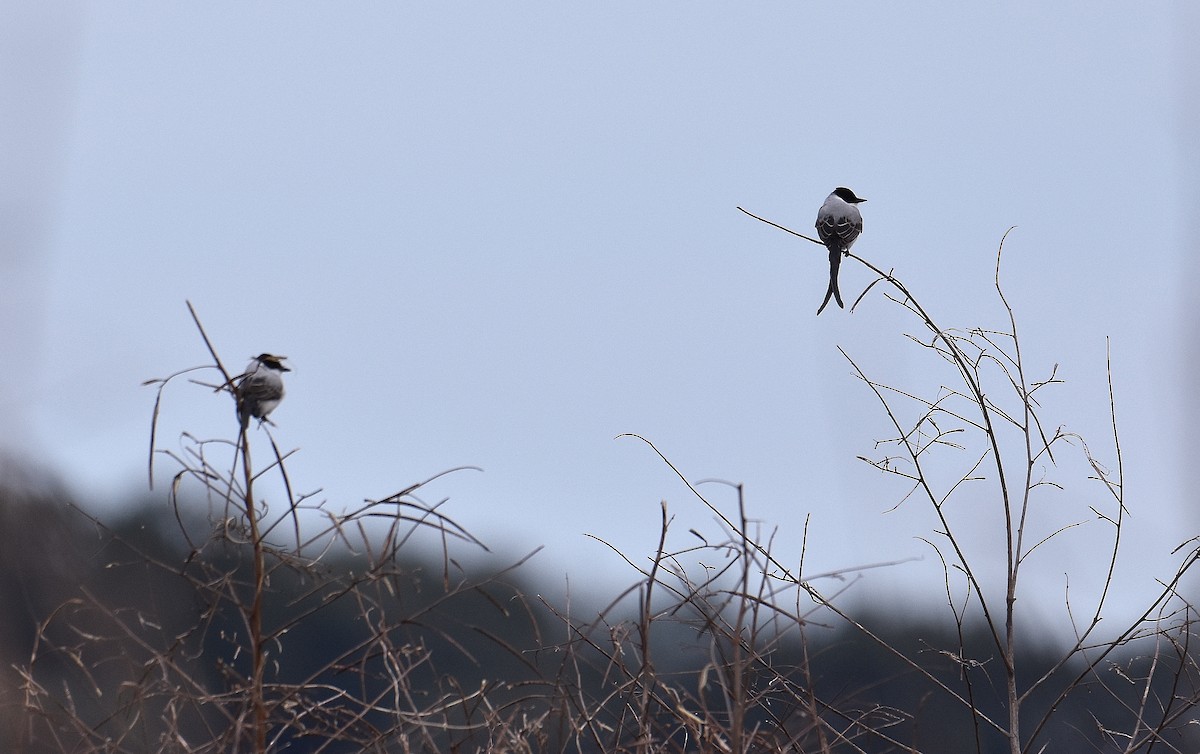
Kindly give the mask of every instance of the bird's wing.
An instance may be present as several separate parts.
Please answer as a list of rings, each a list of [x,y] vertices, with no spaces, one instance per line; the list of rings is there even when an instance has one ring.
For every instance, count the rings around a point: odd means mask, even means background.
[[[861,216],[858,212],[840,213],[829,213],[823,212],[819,215],[816,225],[820,240],[828,246],[832,243],[843,249],[848,249],[862,232],[863,225]]]
[[[238,387],[240,393],[246,403],[255,403],[267,400],[278,399],[282,397],[283,392],[281,380],[274,380],[260,372],[255,372],[242,380]]]

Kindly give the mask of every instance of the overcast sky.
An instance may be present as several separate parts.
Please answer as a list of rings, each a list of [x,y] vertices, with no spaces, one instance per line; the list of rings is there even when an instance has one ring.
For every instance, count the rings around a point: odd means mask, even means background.
[[[916,499],[889,513],[906,490],[856,459],[890,434],[885,414],[836,349],[842,347],[875,377],[932,395],[954,375],[903,336],[922,328],[874,289],[854,313],[833,308],[816,318],[828,275],[823,249],[747,218],[737,205],[806,233],[824,196],[841,184],[868,198],[857,253],[898,274],[945,327],[1004,326],[992,285],[997,243],[1011,225],[1001,276],[1020,320],[1030,377],[1064,377],[1046,404],[1047,423],[1084,434],[1099,457],[1112,461],[1105,377],[1106,337],[1110,339],[1126,476],[1128,596],[1172,570],[1170,550],[1200,529],[1191,483],[1196,337],[1197,16],[1189,3],[1027,3],[986,10],[953,3],[756,4],[336,3],[77,4],[0,1],[0,273],[4,281],[0,415],[9,451],[53,469],[88,504],[105,510],[142,493],[153,391],[139,384],[208,359],[184,303],[192,300],[224,359],[236,368],[262,350],[289,356],[288,397],[274,416],[295,486],[341,508],[463,464],[485,469],[439,479],[426,494],[488,543],[511,553],[546,545],[536,568],[580,592],[613,590],[633,576],[586,533],[607,539],[635,558],[651,553],[664,498],[680,528],[713,531],[709,516],[649,448],[618,433],[648,437],[688,476],[744,482],[751,514],[780,529],[780,551],[793,562],[809,515],[807,572],[918,556],[926,560],[872,573],[860,594],[936,600],[927,509]],[[180,433],[230,437],[236,428],[229,400],[180,384],[166,394],[162,443],[177,448]],[[1102,529],[1075,532],[1035,567],[1033,611],[1062,606],[1063,573],[1095,574]],[[1066,491],[1044,498],[1042,524],[1082,517],[1105,497],[1071,465]],[[1002,541],[988,514],[963,529],[994,563]],[[841,286],[849,303],[872,280],[865,268],[847,262]],[[712,486],[712,500],[732,511],[733,492]],[[979,486],[968,494],[969,505],[997,505]]]

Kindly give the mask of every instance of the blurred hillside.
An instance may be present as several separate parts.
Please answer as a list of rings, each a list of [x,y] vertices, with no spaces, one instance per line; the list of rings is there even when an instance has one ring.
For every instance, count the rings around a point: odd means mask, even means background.
[[[20,751],[47,752],[109,741],[113,751],[158,751],[168,733],[175,742],[203,739],[205,732],[231,724],[221,713],[220,695],[234,692],[247,669],[239,638],[245,629],[237,603],[214,604],[209,590],[214,581],[248,582],[247,550],[230,541],[196,548],[220,523],[178,517],[164,501],[145,497],[118,521],[94,522],[47,477],[9,460],[0,486],[0,578],[3,740],[21,742]],[[419,562],[400,552],[386,578],[368,579],[362,554],[331,552],[317,566],[273,570],[266,594],[266,624],[284,628],[270,646],[270,681],[278,688],[321,688],[334,721],[339,698],[387,698],[398,662],[416,710],[452,696],[461,700],[450,717],[457,722],[422,742],[427,751],[511,751],[473,723],[503,710],[507,721],[534,721],[540,751],[624,751],[618,732],[632,688],[620,672],[615,638],[638,633],[637,600],[626,599],[610,610],[571,615],[567,605],[521,568],[502,574],[469,574],[454,562]],[[801,633],[784,626],[745,676],[761,696],[742,724],[748,729],[780,728],[800,741],[812,710],[788,709],[783,699],[812,693],[833,728],[847,731],[846,741],[825,740],[830,751],[1000,752],[1007,749],[998,735],[983,729],[936,684],[957,688],[963,668],[949,648],[980,663],[971,702],[985,716],[1004,719],[1000,660],[984,629],[959,638],[953,623],[931,614],[916,624],[896,620],[892,606],[881,604],[859,620],[881,643],[825,613]],[[1130,729],[1139,703],[1136,676],[1145,669],[1144,647],[1133,645],[1107,663],[1101,677],[1062,702],[1044,738],[1055,752],[1118,751],[1109,731]],[[706,679],[735,647],[714,640],[714,617],[678,604],[664,613],[651,638],[655,673],[694,699],[706,698]],[[363,730],[386,730],[387,715],[366,710],[351,723],[308,735],[291,728],[272,748],[292,752],[361,750]],[[1077,665],[1054,670],[1055,656],[1047,649],[1029,649],[1021,659],[1030,680],[1054,672],[1059,677],[1027,702],[1031,723],[1079,669]],[[189,711],[165,701],[153,675],[169,666],[173,685],[186,678],[199,702]],[[613,740],[580,738],[568,721],[582,713],[610,720]],[[1183,696],[1180,678],[1166,675],[1150,691],[1162,700]],[[697,734],[675,727],[673,746],[688,749]],[[410,743],[384,737],[372,751],[404,750]],[[1171,742],[1176,751],[1196,751],[1195,737]],[[936,683],[900,658],[916,657]],[[862,734],[864,722],[878,735]]]

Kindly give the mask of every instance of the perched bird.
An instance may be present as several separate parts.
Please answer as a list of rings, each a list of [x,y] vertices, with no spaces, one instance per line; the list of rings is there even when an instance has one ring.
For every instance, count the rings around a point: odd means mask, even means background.
[[[243,429],[247,427],[251,416],[265,422],[266,418],[278,405],[285,394],[282,377],[283,372],[292,371],[281,363],[286,357],[263,353],[251,360],[244,373],[237,381],[236,392],[238,416]]]
[[[817,312],[818,316],[823,311],[832,296],[836,301],[839,307],[844,308],[838,285],[838,273],[842,256],[849,253],[850,248],[861,233],[863,226],[861,214],[856,205],[867,200],[857,197],[849,188],[837,187],[827,198],[819,210],[816,222],[816,227],[820,240],[829,249],[830,279],[829,286],[823,302]]]

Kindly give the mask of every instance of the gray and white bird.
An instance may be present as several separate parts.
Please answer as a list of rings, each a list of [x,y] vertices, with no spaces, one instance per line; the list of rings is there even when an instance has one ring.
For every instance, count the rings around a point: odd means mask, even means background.
[[[819,210],[815,226],[821,241],[829,250],[830,277],[829,287],[823,302],[817,312],[818,316],[823,311],[832,296],[840,308],[844,308],[838,285],[838,273],[842,256],[848,254],[850,248],[861,233],[863,228],[861,213],[856,205],[867,200],[858,197],[849,188],[837,187],[827,198]]]
[[[291,370],[282,363],[286,357],[263,353],[251,360],[244,373],[237,381],[236,390],[238,416],[243,429],[247,427],[251,417],[265,421],[270,413],[278,406],[285,394],[282,373]]]

